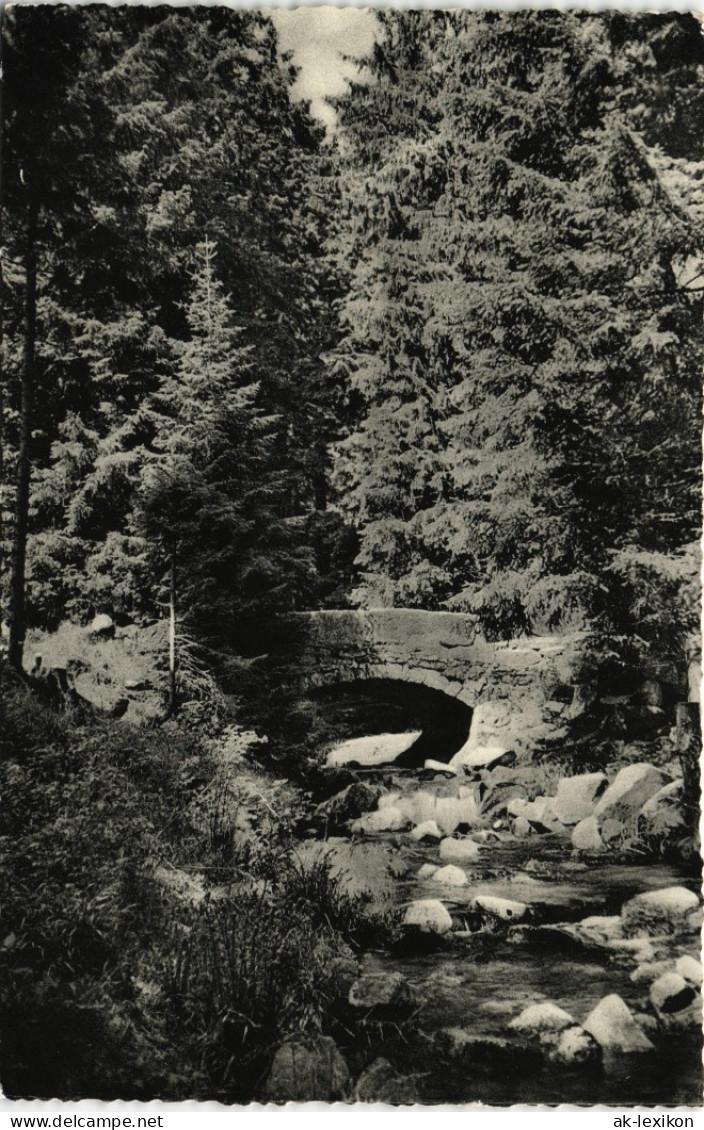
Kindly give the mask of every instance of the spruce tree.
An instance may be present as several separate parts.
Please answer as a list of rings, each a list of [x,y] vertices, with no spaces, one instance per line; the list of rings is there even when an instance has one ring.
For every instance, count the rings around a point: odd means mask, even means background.
[[[11,109],[7,135],[22,145],[20,94],[55,36],[66,92],[52,101],[63,113],[58,137],[72,142],[55,152],[40,118],[31,142],[46,164],[47,199],[38,305],[41,379],[34,406],[31,495],[21,513],[28,513],[28,614],[31,622],[53,625],[64,614],[86,617],[99,610],[128,615],[154,611],[154,581],[134,510],[142,471],[154,441],[153,397],[174,377],[182,342],[190,340],[188,279],[196,245],[206,230],[219,246],[219,272],[232,303],[242,347],[249,349],[257,380],[259,405],[269,420],[271,473],[277,473],[277,513],[298,531],[306,515],[312,528],[305,536],[322,544],[324,557],[339,519],[326,517],[327,441],[335,422],[334,397],[322,357],[332,338],[332,308],[336,286],[323,252],[333,165],[319,150],[323,132],[289,96],[294,73],[277,59],[274,29],[265,15],[217,9],[121,8],[90,6],[76,13],[60,7],[21,10],[6,34],[18,41],[8,62]],[[14,470],[21,381],[23,275],[20,248],[25,189],[17,175],[17,193],[7,193],[9,223],[19,231],[9,319],[9,470]],[[58,35],[65,22],[75,29],[69,50]]]
[[[361,536],[360,564],[368,578],[360,599],[474,610],[488,632],[508,635],[613,615],[612,556],[628,543],[668,552],[692,538],[697,530],[697,414],[702,322],[697,297],[677,286],[676,264],[695,251],[701,232],[670,192],[620,93],[632,87],[632,69],[608,38],[608,17],[543,12],[387,14],[371,86],[341,110],[354,187],[348,195],[350,244],[357,259],[346,314],[351,393],[360,399],[357,425],[339,449],[338,483]],[[401,456],[410,468],[404,479],[394,471]]]
[[[175,602],[200,638],[212,643],[226,640],[243,652],[251,651],[256,639],[249,636],[268,613],[292,608],[305,592],[312,576],[312,559],[300,536],[302,522],[286,514],[285,483],[271,454],[276,435],[275,422],[259,407],[260,385],[255,376],[252,347],[243,342],[243,329],[236,325],[230,302],[215,272],[215,246],[208,238],[197,247],[192,294],[186,311],[190,337],[180,348],[177,368],[149,404],[155,429],[152,455],[147,457],[143,477],[141,523],[150,556],[161,555],[163,567],[176,574]]]

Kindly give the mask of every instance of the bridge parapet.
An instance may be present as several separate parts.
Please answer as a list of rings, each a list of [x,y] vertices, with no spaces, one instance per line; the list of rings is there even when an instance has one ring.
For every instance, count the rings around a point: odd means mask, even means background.
[[[302,629],[298,661],[302,686],[314,687],[367,679],[394,679],[421,684],[443,692],[473,707],[483,702],[510,700],[519,711],[522,703],[541,706],[573,683],[585,637],[584,633],[567,636],[528,637],[509,641],[488,642],[483,636],[477,618],[471,614],[400,609],[326,611],[297,614],[294,619]]]

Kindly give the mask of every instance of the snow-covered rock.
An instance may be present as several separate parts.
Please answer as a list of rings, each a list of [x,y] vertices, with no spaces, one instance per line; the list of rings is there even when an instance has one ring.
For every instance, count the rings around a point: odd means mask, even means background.
[[[515,759],[515,752],[505,747],[497,745],[483,745],[471,746],[469,740],[451,759],[449,764],[454,770],[471,769],[490,769],[496,765],[508,763]]]
[[[365,767],[391,763],[403,752],[410,748],[421,735],[421,731],[403,733],[370,735],[351,739],[337,745],[329,752],[326,763],[330,766],[339,766],[354,762]]]
[[[702,983],[702,966],[700,962],[690,955],[682,955],[677,960],[675,966],[675,971],[689,983],[699,989]]]
[[[457,770],[453,768],[447,763],[440,762],[433,759],[427,759],[424,763],[424,769],[447,774],[450,776],[457,776]]]

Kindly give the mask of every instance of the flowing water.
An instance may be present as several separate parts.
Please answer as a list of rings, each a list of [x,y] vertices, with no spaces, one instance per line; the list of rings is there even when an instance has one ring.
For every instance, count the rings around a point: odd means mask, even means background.
[[[410,1050],[405,1064],[402,1051],[396,1063],[417,1075],[420,1101],[429,1103],[550,1104],[672,1105],[701,1106],[702,1100],[701,1044],[694,1040],[669,1039],[651,1053],[635,1055],[608,1054],[597,1072],[546,1065],[542,1068],[472,1075],[433,1056],[432,1033],[442,1027],[461,1027],[477,1036],[505,1037],[507,1022],[531,1002],[549,999],[582,1023],[601,998],[616,992],[634,1012],[647,1011],[647,986],[632,983],[629,975],[635,964],[632,958],[574,944],[554,931],[547,937],[519,929],[467,934],[455,948],[426,953],[371,952],[364,957],[365,972],[399,971],[410,981],[422,1003],[416,1024],[428,1038],[424,1056]],[[396,860],[399,878],[380,884],[376,900],[401,905],[420,898],[440,898],[460,927],[471,900],[478,895],[492,895],[528,903],[538,923],[574,922],[591,915],[616,915],[627,900],[641,891],[683,884],[696,891],[698,882],[667,863],[635,865],[595,856],[588,865],[572,858],[570,843],[559,836],[504,837],[481,844],[479,861],[462,865],[468,877],[467,887],[448,888],[416,876],[422,863],[439,863],[437,847],[419,845],[402,833],[381,833],[373,842]],[[399,781],[404,792],[415,785],[407,775]],[[368,842],[358,849],[370,858],[374,847]],[[689,951],[699,958],[695,941]]]

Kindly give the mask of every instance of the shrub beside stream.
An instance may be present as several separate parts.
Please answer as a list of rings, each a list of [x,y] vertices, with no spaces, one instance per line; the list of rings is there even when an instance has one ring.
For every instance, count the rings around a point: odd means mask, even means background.
[[[303,869],[294,850],[291,814],[303,803],[292,788],[253,768],[235,728],[219,739],[197,727],[140,729],[116,721],[85,721],[52,712],[19,686],[5,694],[2,782],[3,924],[0,945],[4,1047],[2,1085],[8,1097],[130,1099],[216,1099],[241,1102],[254,1097],[275,1047],[290,1032],[333,1033],[345,1022],[346,993],[339,990],[341,970],[349,969],[364,913],[363,900],[347,895],[322,861]]]

